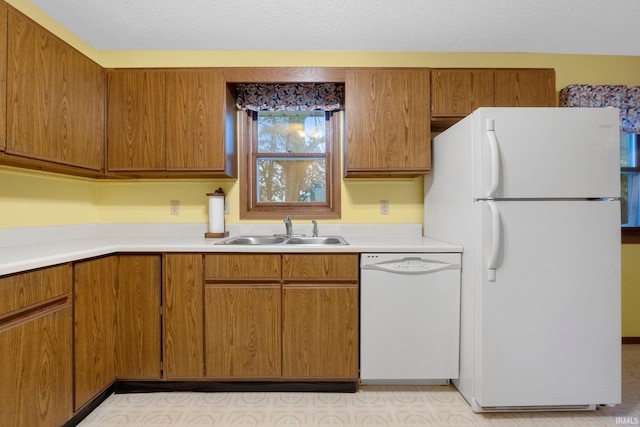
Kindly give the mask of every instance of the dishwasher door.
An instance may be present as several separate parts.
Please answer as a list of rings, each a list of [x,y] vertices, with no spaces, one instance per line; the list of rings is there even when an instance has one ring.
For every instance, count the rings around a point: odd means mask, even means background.
[[[360,376],[362,384],[447,384],[450,379],[458,378],[459,362],[460,292],[460,275],[461,253],[433,254],[397,253],[393,254],[361,254],[360,360]]]

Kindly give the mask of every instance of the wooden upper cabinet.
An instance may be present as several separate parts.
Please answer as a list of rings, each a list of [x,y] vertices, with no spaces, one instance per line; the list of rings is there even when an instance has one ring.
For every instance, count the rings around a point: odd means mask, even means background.
[[[28,19],[11,10],[8,14],[7,80],[7,130],[6,153],[17,156],[99,171],[103,170],[104,146],[104,106],[105,82],[102,68],[71,47]]]
[[[6,145],[6,107],[7,71],[7,53],[8,17],[8,9],[4,3],[0,3],[0,152],[5,151]]]
[[[111,171],[126,171],[165,170],[165,71],[114,70],[108,72],[108,114],[107,137],[108,154],[107,169]]]
[[[347,69],[345,83],[346,144],[345,177],[372,176],[417,176],[427,173],[430,169],[430,98],[429,94],[430,76],[428,69]]]
[[[431,72],[431,118],[452,117],[465,117],[480,107],[493,106],[494,100],[493,70],[465,69],[436,69]]]
[[[499,69],[494,71],[494,85],[495,89],[494,104],[497,107],[556,107],[555,74],[555,69],[525,69],[519,70]]]
[[[235,156],[235,110],[233,97],[228,94],[223,71],[214,69],[208,70],[177,70],[167,71],[166,86],[166,134],[167,170],[192,171],[196,170],[224,172],[228,169],[236,169]],[[229,122],[230,128],[225,125]]]
[[[180,177],[199,176],[228,178],[237,176],[235,140],[235,100],[226,84],[223,71],[219,69],[185,69],[181,70],[109,70],[108,75],[108,124],[107,128],[108,160],[108,171],[116,173],[132,172],[136,175],[150,177]]]
[[[442,131],[454,124],[480,107],[556,107],[555,76],[555,69],[495,69],[491,68],[481,69],[451,68],[431,69],[431,125],[433,131]]]

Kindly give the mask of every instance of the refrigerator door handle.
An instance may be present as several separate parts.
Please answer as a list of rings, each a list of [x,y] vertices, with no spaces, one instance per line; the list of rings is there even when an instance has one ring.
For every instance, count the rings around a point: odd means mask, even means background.
[[[501,241],[501,219],[499,210],[494,201],[486,201],[491,211],[492,233],[492,244],[488,264],[488,279],[491,283],[496,281],[496,270]]]
[[[499,147],[494,128],[494,119],[486,119],[486,133],[489,140],[490,153],[491,157],[491,185],[486,198],[493,198],[497,192],[500,180],[500,166]]]

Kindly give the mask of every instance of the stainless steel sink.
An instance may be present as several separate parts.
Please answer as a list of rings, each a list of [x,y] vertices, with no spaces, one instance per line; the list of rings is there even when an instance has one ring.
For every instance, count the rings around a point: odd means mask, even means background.
[[[235,245],[265,245],[282,244],[287,241],[287,236],[271,236],[267,235],[261,236],[256,235],[254,236],[245,236],[241,235],[223,241],[216,244]]]
[[[302,245],[308,244],[331,245],[348,245],[348,243],[343,237],[339,236],[308,237],[292,237],[288,239],[287,244],[293,244]]]
[[[348,242],[341,236],[324,236],[320,237],[302,236],[268,235],[242,235],[230,238],[229,238],[215,244],[228,245],[284,245],[288,244],[303,245],[348,245]]]

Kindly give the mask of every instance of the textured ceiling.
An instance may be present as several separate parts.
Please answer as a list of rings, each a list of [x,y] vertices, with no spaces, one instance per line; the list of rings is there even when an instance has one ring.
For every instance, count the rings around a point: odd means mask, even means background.
[[[96,49],[103,50],[270,50],[488,52],[561,53],[627,55],[640,56],[640,33],[637,28],[640,15],[640,0],[315,0],[186,0],[30,0],[37,6]]]

